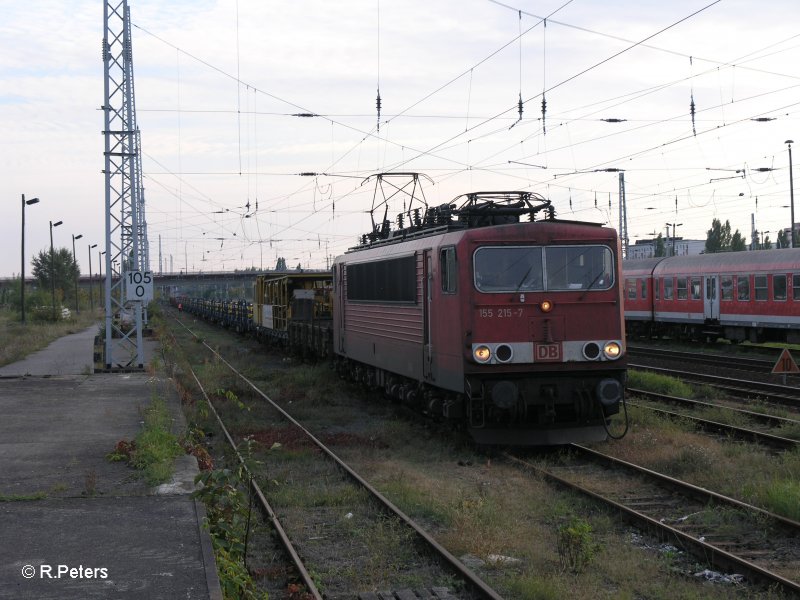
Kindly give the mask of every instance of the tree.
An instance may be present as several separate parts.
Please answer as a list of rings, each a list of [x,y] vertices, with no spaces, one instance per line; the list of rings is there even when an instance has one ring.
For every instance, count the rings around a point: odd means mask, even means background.
[[[777,248],[789,248],[789,241],[787,233],[785,230],[781,230],[778,232],[777,243]]]
[[[746,246],[744,238],[738,229],[732,234],[730,224],[727,219],[724,225],[716,218],[712,220],[712,227],[707,232],[707,238],[705,248],[705,253],[714,253],[745,250]]]
[[[666,248],[664,239],[660,232],[655,240],[654,253],[654,257],[662,257],[666,256]]]
[[[278,257],[275,269],[277,271],[285,271],[287,270],[286,263],[286,259],[283,257]]]
[[[50,249],[40,251],[32,260],[32,274],[37,280],[42,290],[51,290],[51,281],[55,281],[55,288],[62,291],[61,297],[64,297],[64,291],[72,290],[79,275],[79,269],[77,264],[73,259],[71,250],[67,248],[60,248],[51,253]]]
[[[747,249],[747,245],[744,237],[737,229],[732,236],[729,251],[743,251]]]

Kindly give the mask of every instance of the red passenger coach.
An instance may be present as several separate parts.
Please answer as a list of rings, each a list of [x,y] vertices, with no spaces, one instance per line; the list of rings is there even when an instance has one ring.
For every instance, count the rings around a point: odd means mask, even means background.
[[[615,230],[597,225],[555,220],[548,200],[526,192],[470,193],[460,208],[453,204],[427,209],[424,219],[410,215],[411,226],[390,232],[387,221],[360,245],[335,260],[333,344],[341,365],[357,378],[438,418],[462,421],[476,442],[491,444],[542,445],[607,439],[607,420],[618,411],[623,395],[626,364],[622,300],[619,282],[619,248]],[[533,221],[540,212],[545,218]]]
[[[744,252],[733,252],[625,261],[624,266],[625,288],[625,316],[631,333],[646,335],[668,335],[681,338],[714,340],[721,337],[735,342],[746,341],[756,342],[771,341],[800,343],[800,248]]]

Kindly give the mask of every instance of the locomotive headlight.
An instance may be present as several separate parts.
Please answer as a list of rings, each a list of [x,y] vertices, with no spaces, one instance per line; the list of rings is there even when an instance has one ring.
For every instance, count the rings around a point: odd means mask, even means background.
[[[481,363],[485,363],[489,361],[491,357],[491,351],[489,347],[485,345],[481,345],[474,348],[473,353],[474,357],[476,361]]]
[[[540,310],[541,308],[542,312],[546,313],[551,311],[553,306],[551,302],[548,300],[543,300],[540,305]]]
[[[615,360],[621,356],[621,347],[619,343],[614,341],[610,341],[605,344],[603,348],[603,352],[606,358],[610,360]]]

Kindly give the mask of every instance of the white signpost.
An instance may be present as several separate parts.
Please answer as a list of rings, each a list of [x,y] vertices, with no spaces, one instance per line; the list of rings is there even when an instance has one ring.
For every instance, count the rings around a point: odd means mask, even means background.
[[[126,274],[125,289],[126,287],[126,301],[140,301],[146,304],[152,300],[154,295],[153,288],[153,277],[151,271],[128,271]]]

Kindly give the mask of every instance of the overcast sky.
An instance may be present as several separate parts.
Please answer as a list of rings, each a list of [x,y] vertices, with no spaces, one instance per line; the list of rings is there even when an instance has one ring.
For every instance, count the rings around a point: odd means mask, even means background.
[[[559,217],[618,225],[619,175],[603,169],[625,169],[630,244],[665,230],[665,223],[681,223],[676,235],[703,240],[713,218],[727,219],[750,240],[751,219],[773,239],[790,224],[788,139],[800,139],[800,4],[796,0],[746,1],[548,1],[519,3],[482,0],[394,1],[130,0],[137,112],[142,141],[145,194],[152,269],[159,270],[159,237],[164,269],[215,270],[274,265],[280,255],[292,266],[323,267],[368,231],[375,188],[369,174],[391,170],[427,174],[422,190],[429,205],[445,203],[463,193],[484,190],[530,190],[552,199]],[[72,235],[84,235],[75,245],[82,272],[88,274],[88,244],[100,244],[92,253],[93,272],[104,240],[102,1],[0,0],[0,166],[1,277],[20,272],[21,194],[42,200],[26,210],[26,271],[30,274],[30,257],[49,246],[48,220],[65,222],[54,230],[55,245],[72,248]],[[379,129],[375,103],[379,87],[382,104]],[[390,219],[404,207],[395,201],[389,208]]]

